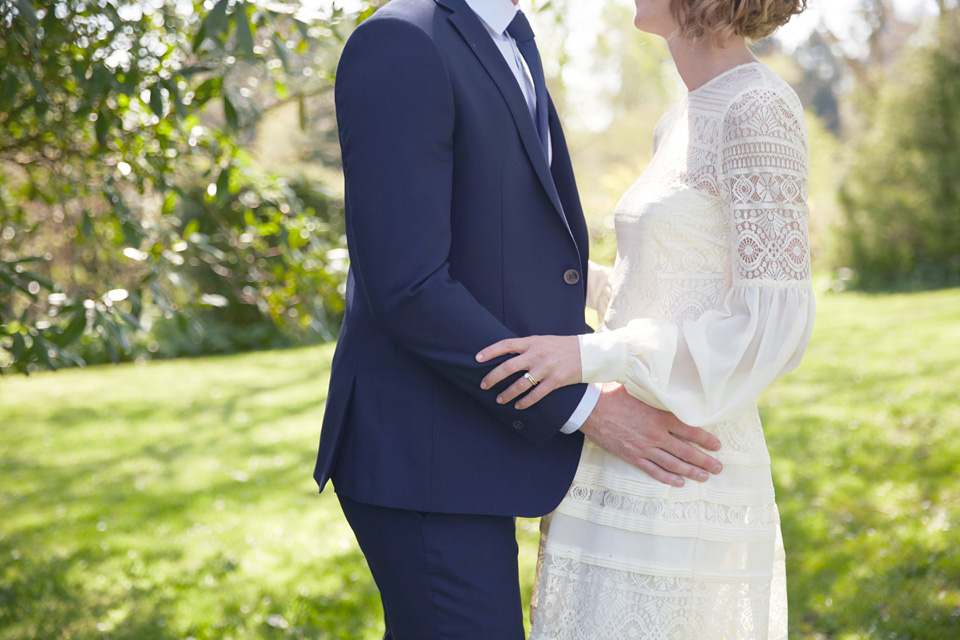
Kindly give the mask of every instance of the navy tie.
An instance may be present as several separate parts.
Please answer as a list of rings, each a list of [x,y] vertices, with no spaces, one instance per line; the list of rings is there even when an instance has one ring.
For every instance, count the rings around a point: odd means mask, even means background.
[[[518,10],[514,18],[507,28],[507,33],[516,40],[518,48],[526,63],[529,68],[534,84],[536,101],[536,124],[539,137],[545,156],[549,158],[548,147],[548,107],[546,85],[540,56],[535,41],[534,33],[528,21],[523,12]]]

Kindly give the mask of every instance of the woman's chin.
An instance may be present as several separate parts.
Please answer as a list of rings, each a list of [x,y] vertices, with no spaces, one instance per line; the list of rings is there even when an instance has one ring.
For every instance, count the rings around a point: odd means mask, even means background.
[[[653,35],[663,35],[658,27],[644,16],[637,15],[634,20],[634,25],[639,31]]]

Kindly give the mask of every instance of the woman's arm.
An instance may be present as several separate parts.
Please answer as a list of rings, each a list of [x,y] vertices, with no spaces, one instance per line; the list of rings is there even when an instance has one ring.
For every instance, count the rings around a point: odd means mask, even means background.
[[[504,353],[520,353],[483,379],[488,387],[501,377],[504,369],[529,371],[539,384],[517,403],[517,408],[527,408],[559,386],[580,382],[620,381],[633,396],[652,406],[672,412],[686,424],[703,425],[731,418],[751,405],[768,385],[797,366],[812,332],[814,308],[810,277],[806,198],[809,166],[805,128],[798,105],[766,89],[744,93],[731,106],[723,126],[718,172],[722,199],[731,223],[732,286],[721,307],[683,324],[640,318],[617,330],[579,336],[577,348],[565,337],[544,336],[507,340],[482,350],[481,356],[488,359]],[[530,381],[523,378],[499,395],[503,403],[530,389]]]
[[[588,265],[588,270],[586,304],[588,308],[595,310],[601,321],[604,317],[612,295],[611,269],[589,260]]]

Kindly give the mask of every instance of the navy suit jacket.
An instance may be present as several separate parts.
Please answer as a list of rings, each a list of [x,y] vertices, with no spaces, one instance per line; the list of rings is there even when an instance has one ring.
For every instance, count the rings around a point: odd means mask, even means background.
[[[479,349],[506,338],[534,334],[577,334],[589,330],[584,321],[588,238],[568,152],[553,104],[549,105],[553,152],[552,167],[548,164],[519,85],[479,18],[462,0],[393,0],[361,25],[345,44],[337,73],[335,97],[344,172],[347,234],[351,265],[346,294],[346,313],[333,363],[315,476],[321,490],[331,477],[338,493],[369,504],[432,512],[536,516],[554,509],[568,489],[578,462],[583,436],[558,432],[583,398],[584,385],[564,387],[524,412],[495,403],[496,392],[480,390],[480,381],[493,365],[474,361]]]

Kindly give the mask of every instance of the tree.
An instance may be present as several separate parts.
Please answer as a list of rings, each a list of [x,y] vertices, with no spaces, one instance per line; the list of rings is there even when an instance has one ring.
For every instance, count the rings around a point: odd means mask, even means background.
[[[874,101],[866,107],[873,117],[860,143],[856,146],[849,174],[840,194],[846,217],[843,239],[859,285],[866,288],[950,286],[960,285],[960,185],[956,182],[960,171],[960,10],[947,7],[924,42],[904,54],[894,73],[878,87]]]
[[[327,191],[265,172],[244,148],[263,114],[282,104],[298,103],[303,126],[309,125],[311,103],[332,89],[332,66],[347,31],[371,9],[350,16],[337,8],[310,21],[291,4],[272,3],[263,7],[244,0],[165,0],[146,4],[137,0],[66,1],[0,0],[0,349],[0,372],[83,363],[85,354],[102,353],[114,361],[131,354],[131,335],[142,333],[142,320],[157,317],[186,328],[200,326],[214,314],[222,321],[276,328],[275,335],[330,335],[341,307],[342,261],[325,259],[341,245],[338,201]]]
[[[828,37],[822,31],[813,31],[805,42],[796,49],[792,56],[803,70],[803,77],[793,85],[802,103],[812,109],[824,122],[829,130],[836,134],[841,131],[839,94],[845,63],[835,52]]]

